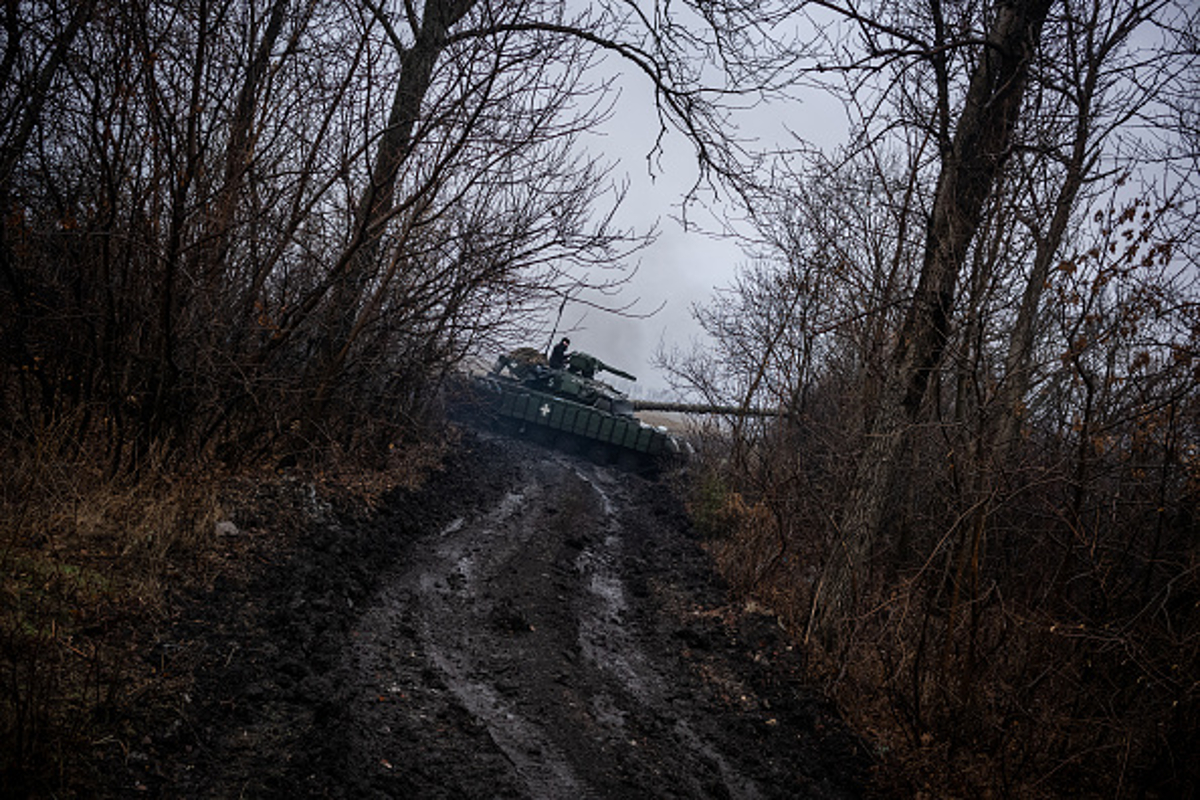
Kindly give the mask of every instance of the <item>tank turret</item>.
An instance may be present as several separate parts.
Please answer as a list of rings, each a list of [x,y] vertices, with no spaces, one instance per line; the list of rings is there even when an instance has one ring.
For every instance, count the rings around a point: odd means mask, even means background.
[[[565,368],[559,369],[549,367],[546,357],[531,348],[521,348],[499,358],[491,375],[511,377],[530,388],[551,393],[578,403],[594,407],[602,411],[628,417],[633,416],[633,407],[626,395],[608,384],[596,379],[596,374],[604,371],[635,381],[635,376],[610,366],[591,354],[576,351],[569,354]]]

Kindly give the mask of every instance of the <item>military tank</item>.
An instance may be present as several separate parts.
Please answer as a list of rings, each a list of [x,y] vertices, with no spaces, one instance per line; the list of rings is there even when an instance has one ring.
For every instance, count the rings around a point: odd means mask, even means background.
[[[522,348],[500,357],[489,372],[475,378],[476,386],[487,400],[490,411],[497,419],[516,426],[519,433],[552,440],[555,444],[588,443],[591,454],[626,462],[636,459],[641,467],[679,456],[681,452],[680,443],[663,428],[647,424],[635,418],[633,403],[624,393],[598,379],[597,375],[604,372],[633,381],[635,376],[605,363],[595,356],[579,351],[568,354],[563,368],[552,368],[543,354],[531,348]]]

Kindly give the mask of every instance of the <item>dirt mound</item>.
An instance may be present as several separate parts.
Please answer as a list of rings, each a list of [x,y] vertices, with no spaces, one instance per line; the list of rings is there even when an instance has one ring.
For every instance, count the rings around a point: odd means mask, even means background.
[[[801,659],[770,616],[733,609],[677,504],[659,483],[507,439],[469,436],[467,444],[423,492],[394,494],[370,517],[322,506],[313,497],[263,495],[258,518],[235,520],[243,528],[270,527],[273,506],[317,503],[283,547],[250,548],[244,575],[223,580],[188,602],[151,654],[164,671],[193,677],[174,698],[148,705],[142,717],[128,721],[129,740],[100,747],[110,768],[104,793],[192,797],[841,797],[856,797],[867,766],[863,752],[832,711],[800,684]]]

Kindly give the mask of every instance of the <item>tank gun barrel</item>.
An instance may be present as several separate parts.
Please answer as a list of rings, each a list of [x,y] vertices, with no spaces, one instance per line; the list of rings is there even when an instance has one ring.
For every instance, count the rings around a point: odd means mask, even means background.
[[[729,405],[683,403],[642,400],[633,400],[634,411],[659,411],[691,414],[764,417],[786,416],[786,412],[779,409],[733,406]]]
[[[600,370],[606,371],[612,374],[635,382],[637,379],[634,375],[601,362],[597,364],[597,369]]]

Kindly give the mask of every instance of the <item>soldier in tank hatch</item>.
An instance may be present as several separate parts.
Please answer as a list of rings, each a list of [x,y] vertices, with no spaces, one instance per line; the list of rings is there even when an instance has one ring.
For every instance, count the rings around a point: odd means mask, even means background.
[[[566,363],[566,356],[570,343],[569,338],[564,337],[553,349],[549,358],[549,367],[556,369],[562,369]]]

